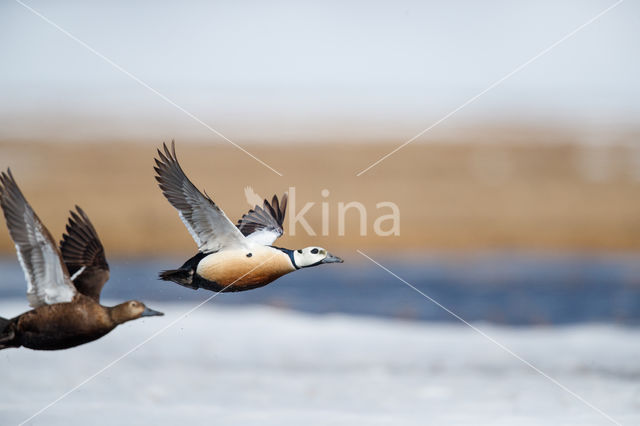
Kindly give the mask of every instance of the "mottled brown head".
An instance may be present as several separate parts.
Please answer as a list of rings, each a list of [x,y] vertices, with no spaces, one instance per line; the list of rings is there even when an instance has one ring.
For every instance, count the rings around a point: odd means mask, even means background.
[[[119,304],[111,309],[111,315],[114,321],[119,324],[142,317],[149,316],[160,316],[164,315],[162,312],[156,311],[149,308],[139,301],[132,300]]]

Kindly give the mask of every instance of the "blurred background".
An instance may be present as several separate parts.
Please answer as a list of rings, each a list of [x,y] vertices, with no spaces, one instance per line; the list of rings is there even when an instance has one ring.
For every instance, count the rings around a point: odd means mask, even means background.
[[[342,270],[376,268],[353,250],[377,253],[384,259],[421,265],[417,284],[461,287],[456,303],[470,295],[464,286],[470,279],[482,281],[473,289],[498,286],[497,292],[528,291],[584,290],[583,262],[598,270],[586,278],[602,307],[564,307],[561,312],[528,312],[525,318],[513,318],[502,301],[469,314],[480,319],[533,322],[584,320],[637,321],[640,317],[636,255],[640,247],[640,94],[636,3],[611,11],[376,166],[359,176],[355,175],[597,14],[608,5],[602,1],[523,4],[508,2],[349,2],[297,3],[280,1],[235,3],[99,2],[29,3],[48,19],[110,60],[110,64],[18,3],[4,2],[0,16],[3,65],[0,69],[0,156],[4,167],[11,167],[28,198],[55,236],[62,235],[68,210],[79,203],[95,222],[113,265],[132,257],[143,261],[163,256],[167,268],[189,257],[196,247],[154,183],[152,167],[156,147],[175,138],[182,163],[197,186],[206,189],[235,221],[249,208],[243,193],[247,185],[266,198],[295,186],[298,212],[307,201],[316,203],[305,216],[319,236],[311,236],[302,229],[278,242],[289,247],[324,245],[348,259]],[[400,209],[400,235],[381,237],[373,233],[373,221],[390,210],[375,208],[380,201],[393,201]],[[374,279],[357,276],[344,280],[338,275],[319,279],[335,283],[327,309],[348,310],[339,294],[361,281],[367,289],[378,287]],[[360,217],[354,209],[346,216],[345,236],[338,235],[338,202],[360,201],[367,208],[366,236],[360,236]],[[8,259],[5,268],[15,266],[13,245],[4,226],[0,230],[0,249]],[[276,174],[185,113],[183,108],[282,174]],[[286,306],[291,289],[279,284],[254,296],[277,299]],[[423,308],[400,305],[387,313],[423,317]],[[140,278],[156,298],[155,269]],[[322,202],[329,204],[329,231],[321,234]],[[17,282],[3,282],[0,292],[20,294],[23,289]],[[308,284],[304,290],[314,294],[319,285]],[[117,279],[107,288],[115,291],[121,283]],[[436,260],[423,264],[423,255]]]
[[[158,270],[176,267],[195,253],[195,244],[155,184],[152,168],[156,147],[175,138],[180,161],[193,182],[212,196],[234,222],[249,208],[243,192],[247,185],[266,198],[295,186],[297,211],[307,202],[315,203],[305,217],[319,235],[311,236],[299,228],[276,243],[292,249],[317,244],[346,259],[345,264],[297,272],[259,290],[216,297],[213,305],[262,305],[314,314],[343,314],[399,320],[458,321],[356,252],[360,249],[465,319],[509,326],[580,326],[594,323],[636,325],[640,322],[640,64],[638,54],[640,4],[623,2],[359,177],[359,173],[615,3],[601,0],[553,2],[465,1],[442,2],[409,0],[396,2],[123,2],[27,2],[59,29],[15,1],[0,3],[0,167],[10,167],[30,203],[55,237],[63,233],[69,209],[79,203],[90,216],[106,248],[113,275],[103,294],[109,301],[134,298],[165,303],[201,301],[210,295],[155,280]],[[22,273],[5,226],[0,227],[0,302],[26,309]],[[375,206],[387,200],[400,208],[400,235],[376,236],[372,223],[385,212]],[[344,237],[337,232],[338,202],[360,201],[367,208],[366,236],[360,236],[360,216],[349,212]],[[282,174],[278,175],[208,128],[205,123]],[[329,233],[321,236],[322,203],[328,203]],[[447,398],[431,388],[424,398]],[[638,403],[637,385],[629,398]]]

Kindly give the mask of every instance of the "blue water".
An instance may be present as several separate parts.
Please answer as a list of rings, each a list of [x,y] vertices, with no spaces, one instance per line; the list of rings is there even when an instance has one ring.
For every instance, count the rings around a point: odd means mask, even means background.
[[[387,256],[375,256],[378,261],[424,293],[468,321],[486,321],[513,325],[578,323],[583,322],[607,322],[640,325],[640,254],[612,255],[591,255],[577,254],[545,255],[526,253],[483,253],[479,254],[425,254],[408,260]],[[457,321],[452,315],[371,262],[354,257],[344,264],[322,266],[290,274],[265,287],[247,292],[221,294],[208,303],[229,305],[250,304],[268,304],[313,313],[342,313],[432,321]],[[182,259],[111,260],[111,279],[104,288],[103,298],[111,300],[139,299],[145,301],[178,301],[193,302],[203,300],[212,293],[204,290],[195,291],[155,279],[158,271],[179,266]],[[26,287],[21,269],[15,258],[0,259],[0,298],[24,297]]]

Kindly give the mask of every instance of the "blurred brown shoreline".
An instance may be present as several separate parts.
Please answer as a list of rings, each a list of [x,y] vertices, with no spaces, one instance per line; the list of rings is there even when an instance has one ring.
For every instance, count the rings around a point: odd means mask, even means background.
[[[280,177],[238,149],[224,142],[196,143],[177,141],[178,156],[185,170],[198,188],[206,190],[235,222],[249,207],[244,198],[244,187],[251,186],[264,197],[282,193],[295,185],[298,211],[308,200],[316,203],[305,217],[319,234],[322,221],[321,202],[329,203],[329,236],[308,236],[299,225],[296,236],[287,235],[277,243],[291,248],[313,244],[339,249],[406,250],[507,250],[512,249],[598,251],[640,251],[640,149],[632,145],[596,146],[578,145],[569,140],[548,144],[525,140],[513,144],[498,138],[485,137],[482,142],[462,138],[454,143],[427,144],[416,141],[359,177],[355,174],[393,149],[397,144],[341,144],[251,145],[246,147],[251,153],[284,174]],[[10,167],[29,202],[57,239],[62,234],[69,210],[77,203],[86,210],[96,227],[110,256],[146,256],[183,254],[195,251],[195,246],[174,210],[162,196],[153,179],[153,158],[159,142],[147,141],[89,144],[0,141],[0,168]],[[376,202],[393,201],[401,210],[400,236],[378,237],[372,232],[375,218],[390,211],[376,209]],[[358,215],[352,211],[347,216],[345,237],[337,236],[337,202],[359,201],[367,207],[367,237],[360,237]],[[3,224],[0,228],[0,253],[13,253],[14,247]],[[331,191],[328,197],[320,196],[323,189]]]

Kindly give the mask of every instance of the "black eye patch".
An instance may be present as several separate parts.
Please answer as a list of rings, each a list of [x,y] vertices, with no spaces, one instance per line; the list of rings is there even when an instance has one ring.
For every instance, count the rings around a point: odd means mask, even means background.
[[[302,254],[302,250],[300,249],[296,251],[298,251],[298,253]]]
[[[311,252],[312,254],[316,254],[318,253],[318,249],[316,248],[312,249]]]

